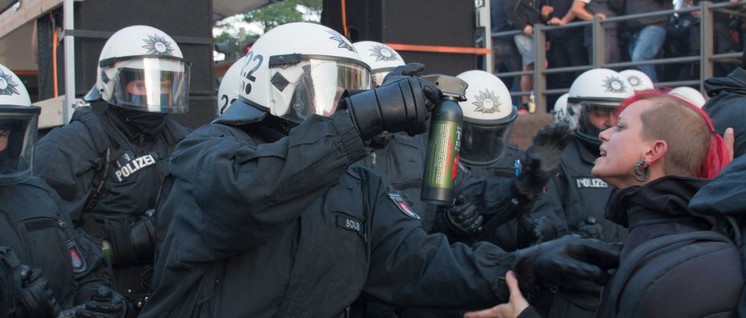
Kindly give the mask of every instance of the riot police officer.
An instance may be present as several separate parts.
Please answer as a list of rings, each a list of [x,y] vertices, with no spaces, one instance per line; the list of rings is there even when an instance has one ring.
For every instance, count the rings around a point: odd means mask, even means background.
[[[352,46],[341,34],[320,25],[308,23],[289,23],[264,33],[247,54],[239,99],[216,121],[193,132],[174,151],[166,195],[155,216],[159,239],[152,297],[143,310],[142,317],[185,316],[246,317],[331,317],[339,314],[363,292],[391,304],[423,306],[472,306],[499,299],[507,291],[498,278],[513,264],[526,269],[528,281],[564,284],[555,279],[595,278],[602,270],[588,263],[588,253],[599,253],[593,259],[613,262],[616,253],[598,241],[570,237],[516,253],[506,253],[492,244],[450,245],[442,235],[429,235],[421,228],[418,216],[380,177],[365,168],[349,166],[367,155],[363,143],[384,131],[418,133],[426,130],[428,113],[440,95],[435,87],[415,77],[393,77],[381,87],[345,97],[348,91],[370,88],[370,72]],[[560,268],[582,269],[564,273]]]
[[[165,33],[153,27],[138,25],[124,28],[114,33],[104,45],[98,62],[96,83],[85,98],[92,103],[90,107],[77,108],[70,124],[53,130],[38,142],[35,172],[54,188],[62,199],[62,206],[75,225],[98,238],[102,249],[110,256],[115,275],[117,289],[132,299],[135,304],[140,304],[148,293],[149,273],[148,266],[153,260],[153,228],[149,220],[150,211],[154,208],[158,190],[167,171],[166,160],[176,144],[188,134],[189,130],[167,117],[167,113],[182,113],[187,111],[190,67],[175,41]]]
[[[21,301],[16,317],[37,317],[54,316],[60,308],[65,309],[88,302],[100,287],[109,288],[112,280],[108,265],[98,247],[84,232],[74,230],[68,215],[62,211],[58,194],[39,178],[32,176],[32,166],[40,107],[32,106],[28,93],[20,79],[4,66],[0,65],[0,217],[0,245],[8,247],[19,257],[16,263],[28,265],[26,270],[17,270],[22,284]],[[112,309],[111,316],[102,314],[102,317],[118,317],[126,312],[126,302],[109,303]]]
[[[558,174],[547,183],[546,193],[534,202],[531,211],[531,218],[542,222],[536,226],[541,233],[540,240],[550,239],[568,232],[586,237],[598,238],[608,242],[622,242],[627,230],[604,217],[604,212],[612,189],[607,183],[591,174],[595,159],[599,157],[599,147],[601,142],[598,136],[601,131],[615,125],[617,121],[615,111],[621,102],[632,95],[633,91],[626,79],[617,72],[608,69],[596,68],[584,72],[573,83],[568,93],[568,112],[576,126],[572,140],[562,154]],[[598,296],[599,286],[587,286],[577,291],[547,295],[549,300],[553,298],[552,313],[575,317],[592,317],[598,304]],[[541,310],[546,311],[549,305],[538,302],[531,302]]]

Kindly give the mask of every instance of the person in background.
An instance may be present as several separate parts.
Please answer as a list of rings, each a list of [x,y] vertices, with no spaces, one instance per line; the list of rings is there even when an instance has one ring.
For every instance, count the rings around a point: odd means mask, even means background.
[[[713,124],[717,132],[726,139],[734,138],[733,157],[739,157],[746,152],[746,114],[746,109],[744,105],[746,102],[746,56],[742,56],[742,66],[736,68],[726,76],[709,78],[705,80],[704,85],[705,90],[709,98],[703,107],[703,109],[712,119]]]
[[[69,124],[51,131],[38,142],[34,173],[46,181],[61,197],[62,209],[71,217],[73,224],[96,238],[99,246],[109,255],[115,276],[116,289],[128,298],[139,308],[147,298],[153,259],[154,228],[151,219],[158,191],[167,172],[167,160],[173,149],[187,134],[190,130],[168,117],[168,113],[182,113],[188,110],[190,68],[176,42],[165,32],[149,26],[137,25],[124,28],[114,33],[105,43],[97,63],[97,77],[95,85],[84,98],[92,106],[76,108]]]
[[[547,64],[554,68],[558,68],[589,65],[589,54],[581,49],[584,45],[584,37],[581,27],[567,27],[548,31],[547,30],[546,35],[548,43],[547,58]],[[574,0],[544,0],[545,3],[552,8],[551,13],[546,20],[548,25],[563,25],[574,22],[579,21],[571,11]],[[552,89],[566,89],[570,87],[573,81],[582,72],[576,71],[571,72],[564,72],[551,74],[547,74],[547,88]],[[547,101],[548,105],[554,103],[557,96],[553,94],[547,96]]]
[[[613,8],[609,0],[574,0],[571,11],[572,15],[577,18],[584,21],[593,20],[595,16],[602,21],[610,17],[615,17],[619,14]],[[602,26],[604,29],[604,57],[605,63],[615,63],[620,61],[620,50],[618,42],[618,23],[614,22],[603,22]],[[588,50],[590,56],[592,56],[593,49],[592,38],[592,31],[591,27],[586,27],[584,45]]]
[[[553,8],[547,5],[543,5],[541,0],[505,0],[504,6],[505,14],[509,22],[517,29],[522,30],[521,34],[514,35],[514,40],[522,59],[523,71],[533,71],[536,60],[533,25],[546,21],[553,12]],[[518,108],[520,113],[524,114],[529,112],[529,106],[530,96],[533,86],[533,75],[522,75],[520,79],[520,85],[522,94],[521,99],[521,104]],[[540,63],[546,63],[546,61],[540,61]]]
[[[493,73],[498,74],[508,72],[516,72],[522,70],[522,64],[521,57],[512,35],[499,37],[495,36],[492,37],[493,42],[494,62],[495,68]],[[514,26],[510,22],[506,16],[505,11],[505,0],[490,0],[491,18],[491,29],[493,33],[504,32],[514,30]],[[520,83],[520,76],[514,77],[504,77],[500,79],[509,87],[511,92],[518,92],[521,90]],[[513,97],[513,104],[519,104],[521,97]]]
[[[667,15],[657,15],[653,16],[643,17],[626,21],[625,26],[633,35],[628,48],[631,61],[637,63],[643,63],[655,59],[663,44],[666,36],[666,24],[669,18]],[[623,2],[623,15],[641,14],[659,11],[669,10],[673,9],[673,2],[661,0],[625,0],[616,2]],[[654,84],[659,82],[654,64],[642,64],[636,67],[648,76]]]

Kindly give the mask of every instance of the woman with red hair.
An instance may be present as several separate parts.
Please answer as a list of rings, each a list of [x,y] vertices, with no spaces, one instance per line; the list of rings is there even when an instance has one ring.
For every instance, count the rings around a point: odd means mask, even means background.
[[[735,312],[744,282],[740,255],[736,247],[726,234],[723,220],[711,214],[695,213],[688,208],[689,202],[696,192],[718,174],[729,160],[723,140],[714,130],[709,118],[701,109],[682,99],[656,90],[640,91],[622,103],[618,109],[618,124],[601,132],[600,156],[595,162],[592,173],[616,188],[607,204],[606,217],[628,229],[629,233],[623,244],[619,267],[605,287],[597,317],[727,317]],[[524,310],[527,305],[517,289],[511,289],[511,302],[481,312],[469,313],[465,317],[514,317],[523,311],[521,317],[533,317],[537,315]]]
[[[682,99],[659,91],[641,91],[625,101],[618,109],[618,124],[600,133],[600,157],[596,160],[592,173],[616,188],[607,205],[606,217],[629,229],[620,257],[620,267],[604,290],[599,317],[702,317],[734,312],[743,283],[740,255],[735,246],[725,234],[718,231],[722,222],[714,217],[692,212],[687,205],[696,192],[718,174],[728,161],[726,149],[722,138],[716,134],[708,117],[701,109]]]

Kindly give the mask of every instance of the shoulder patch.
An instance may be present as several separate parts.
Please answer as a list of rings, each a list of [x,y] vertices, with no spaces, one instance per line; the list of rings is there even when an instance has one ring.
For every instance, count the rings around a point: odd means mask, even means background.
[[[388,194],[390,198],[396,205],[402,213],[408,216],[416,219],[421,220],[421,218],[417,213],[413,211],[409,205],[400,194],[396,193],[390,193]]]
[[[85,260],[76,244],[73,240],[69,240],[67,243],[68,248],[70,252],[71,261],[72,267],[73,272],[77,274],[84,273],[87,269],[87,265]]]

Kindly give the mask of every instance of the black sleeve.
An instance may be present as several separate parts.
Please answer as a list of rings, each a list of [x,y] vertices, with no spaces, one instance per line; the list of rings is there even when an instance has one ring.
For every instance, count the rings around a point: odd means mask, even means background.
[[[525,308],[518,316],[517,318],[540,318],[542,317],[537,310],[532,306],[528,306],[530,307]]]
[[[515,254],[506,252],[491,243],[480,242],[470,246],[458,243],[450,244],[443,234],[427,234],[422,228],[419,220],[407,215],[389,196],[390,189],[376,176],[369,176],[375,182],[363,183],[371,187],[365,194],[372,212],[369,231],[372,249],[370,267],[364,292],[382,301],[402,306],[458,308],[477,308],[507,300],[508,292],[504,280],[504,274],[511,267],[515,260]]]
[[[83,304],[92,298],[99,286],[105,286],[113,288],[113,273],[109,263],[104,257],[101,248],[101,240],[89,235],[81,229],[76,229],[73,240],[78,253],[85,266],[78,269],[74,269],[74,277],[78,285],[78,292],[75,298],[75,305]]]
[[[522,7],[522,0],[505,0],[505,13],[506,17],[515,28],[521,30],[527,25],[531,24],[527,18],[521,14],[523,10]]]

